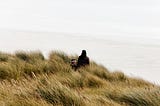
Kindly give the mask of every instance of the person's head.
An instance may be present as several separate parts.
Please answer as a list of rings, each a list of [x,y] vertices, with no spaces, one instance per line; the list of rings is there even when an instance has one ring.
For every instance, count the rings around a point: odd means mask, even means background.
[[[71,66],[75,66],[77,63],[76,59],[71,59]]]
[[[86,50],[82,50],[82,51],[81,55],[84,56],[88,55],[86,54]]]

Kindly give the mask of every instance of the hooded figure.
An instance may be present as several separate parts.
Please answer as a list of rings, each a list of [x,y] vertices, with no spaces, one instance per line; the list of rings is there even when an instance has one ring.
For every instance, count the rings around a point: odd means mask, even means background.
[[[82,50],[82,52],[78,59],[77,68],[83,66],[89,65],[89,58],[87,56],[86,50]]]

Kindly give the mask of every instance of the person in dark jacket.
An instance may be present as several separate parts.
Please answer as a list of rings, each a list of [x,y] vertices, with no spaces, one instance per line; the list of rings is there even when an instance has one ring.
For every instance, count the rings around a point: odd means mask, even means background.
[[[72,68],[72,69],[76,70],[77,66],[77,60],[75,59],[71,59],[70,64],[70,65]]]
[[[82,50],[82,52],[78,59],[77,68],[80,68],[78,67],[89,65],[89,58],[87,56],[86,50]]]

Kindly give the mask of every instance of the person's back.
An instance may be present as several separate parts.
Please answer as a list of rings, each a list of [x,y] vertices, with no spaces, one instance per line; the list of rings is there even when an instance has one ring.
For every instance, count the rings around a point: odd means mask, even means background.
[[[82,50],[82,52],[78,59],[77,67],[86,66],[84,65],[89,65],[89,59],[86,54],[86,51],[84,50]]]

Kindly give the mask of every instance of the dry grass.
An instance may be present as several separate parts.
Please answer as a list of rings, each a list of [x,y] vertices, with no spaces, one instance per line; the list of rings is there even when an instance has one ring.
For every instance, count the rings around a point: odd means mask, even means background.
[[[74,56],[69,56],[62,52],[51,52],[48,59],[44,58],[43,54],[38,51],[33,52],[29,52],[19,51],[14,54],[0,53],[0,105],[3,106],[53,106],[51,105],[58,106],[158,106],[160,103],[160,87],[152,84],[141,79],[131,78],[127,77],[121,72],[110,72],[103,66],[97,64],[93,62],[91,62],[90,66],[84,67],[79,69],[75,71],[70,67],[69,60]]]

